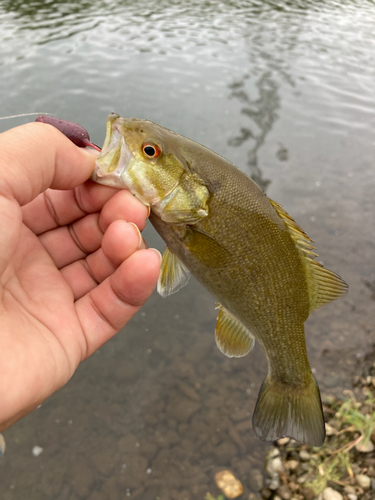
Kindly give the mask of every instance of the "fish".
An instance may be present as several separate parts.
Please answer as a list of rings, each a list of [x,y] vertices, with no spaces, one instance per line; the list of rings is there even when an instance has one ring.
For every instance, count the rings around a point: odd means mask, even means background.
[[[319,389],[308,360],[304,332],[304,323],[312,311],[346,293],[349,287],[337,274],[325,268],[316,260],[317,254],[310,238],[281,206],[272,200],[239,168],[206,147],[148,120],[122,117],[114,113],[108,115],[105,141],[92,177],[95,182],[129,190],[150,209],[150,222],[166,243],[157,289],[163,298],[181,289],[192,275],[216,298],[218,312],[215,336],[217,347],[228,357],[242,357],[250,351],[257,339],[268,360],[268,373],[261,387],[254,411],[252,423],[256,435],[263,441],[274,441],[283,437],[289,437],[312,446],[321,446],[325,438],[325,426]]]

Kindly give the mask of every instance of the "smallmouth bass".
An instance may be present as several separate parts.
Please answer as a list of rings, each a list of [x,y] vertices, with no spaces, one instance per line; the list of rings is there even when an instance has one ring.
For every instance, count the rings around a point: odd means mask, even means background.
[[[325,440],[325,428],[319,390],[308,362],[304,333],[304,324],[310,312],[346,293],[347,285],[340,277],[317,263],[312,241],[280,205],[269,199],[254,182],[231,163],[203,146],[147,120],[126,119],[112,113],[107,120],[107,134],[92,180],[107,185],[127,188],[151,209],[150,220],[167,245],[162,261],[157,291],[165,297],[185,286],[191,272],[219,302],[219,311],[215,332],[216,342],[220,350],[229,357],[242,357],[251,350],[256,339],[264,350],[268,361],[268,374],[260,390],[253,417],[253,429],[260,440],[271,441],[287,436],[313,446],[320,446]]]

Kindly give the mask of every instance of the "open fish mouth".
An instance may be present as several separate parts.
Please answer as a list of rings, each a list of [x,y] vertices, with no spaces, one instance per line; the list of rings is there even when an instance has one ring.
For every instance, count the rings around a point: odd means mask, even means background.
[[[105,141],[101,152],[96,161],[95,169],[91,177],[92,180],[101,184],[117,187],[127,187],[123,175],[126,170],[129,163],[133,157],[133,155],[124,138],[122,132],[121,118],[113,112],[107,120],[107,128]]]

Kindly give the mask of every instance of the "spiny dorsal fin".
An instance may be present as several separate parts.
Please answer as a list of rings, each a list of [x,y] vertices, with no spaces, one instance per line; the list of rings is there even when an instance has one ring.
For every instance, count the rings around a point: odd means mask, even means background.
[[[285,224],[300,253],[304,263],[306,271],[310,305],[310,312],[327,303],[347,293],[348,287],[346,283],[335,273],[325,268],[313,259],[319,255],[313,251],[317,249],[312,245],[312,241],[308,236],[289,215],[279,204],[270,199],[269,200],[271,204]]]
[[[221,309],[218,315],[215,333],[216,342],[219,349],[228,357],[241,357],[247,354],[253,347],[255,342],[254,338],[246,327],[234,316],[222,306],[218,304],[217,309]]]
[[[162,297],[166,297],[176,292],[181,288],[186,285],[190,277],[190,273],[186,267],[181,262],[176,255],[171,252],[167,246],[162,257],[160,273],[157,285],[157,291]]]

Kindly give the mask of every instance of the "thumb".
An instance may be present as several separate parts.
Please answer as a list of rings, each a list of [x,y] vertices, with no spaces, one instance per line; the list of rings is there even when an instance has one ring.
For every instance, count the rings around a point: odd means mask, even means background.
[[[5,270],[14,254],[19,239],[22,223],[22,213],[19,205],[14,198],[10,198],[0,195],[0,277],[2,277]]]
[[[0,196],[15,198],[22,207],[48,188],[61,189],[71,189],[86,181],[90,176],[95,167],[95,156],[83,149],[78,148],[57,129],[49,125],[41,123],[29,123],[0,134]]]

